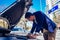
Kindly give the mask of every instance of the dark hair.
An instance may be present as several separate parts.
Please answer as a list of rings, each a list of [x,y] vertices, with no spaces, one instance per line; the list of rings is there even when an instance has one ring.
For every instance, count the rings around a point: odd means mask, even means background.
[[[27,12],[25,15],[25,18],[28,18],[33,15],[31,12]]]

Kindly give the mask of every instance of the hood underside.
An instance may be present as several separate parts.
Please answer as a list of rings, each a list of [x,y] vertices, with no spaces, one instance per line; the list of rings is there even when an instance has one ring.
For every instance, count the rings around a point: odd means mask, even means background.
[[[0,26],[0,33],[10,33],[10,29],[12,28],[14,28],[15,25],[16,27],[16,25],[20,20],[22,16],[24,13],[25,8],[27,7],[27,11],[29,8],[30,5],[31,7],[31,2],[33,2],[29,0],[30,2],[29,2],[25,0],[22,0],[14,2],[11,6],[10,4],[11,7],[10,7],[6,10],[1,13],[0,16],[1,18],[0,19],[5,20],[7,19],[9,21],[7,21],[9,24],[8,28],[10,28],[8,29],[2,28]],[[26,2],[30,3],[26,5]]]
[[[9,21],[10,26],[14,25],[15,26],[19,21],[23,14],[24,14],[25,2],[24,0],[20,0],[22,1],[18,2],[12,7],[3,13],[1,16],[5,18]]]

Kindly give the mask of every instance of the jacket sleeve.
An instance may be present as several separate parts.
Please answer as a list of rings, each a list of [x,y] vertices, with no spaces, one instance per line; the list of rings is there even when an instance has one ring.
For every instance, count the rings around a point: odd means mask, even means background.
[[[34,34],[32,33],[34,32],[37,25],[34,21],[33,24],[32,28],[30,32],[30,33]]]

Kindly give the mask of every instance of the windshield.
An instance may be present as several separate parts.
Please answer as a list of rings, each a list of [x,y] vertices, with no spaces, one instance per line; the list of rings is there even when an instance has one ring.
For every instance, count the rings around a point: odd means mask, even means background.
[[[1,12],[14,3],[16,0],[0,0],[0,12]]]

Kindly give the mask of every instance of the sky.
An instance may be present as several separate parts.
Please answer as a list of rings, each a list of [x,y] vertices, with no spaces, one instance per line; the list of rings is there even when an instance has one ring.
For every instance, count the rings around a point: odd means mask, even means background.
[[[45,9],[46,5],[45,0],[33,0],[33,6],[31,6],[29,11],[31,12],[31,9],[34,13],[36,11],[40,11],[45,12]],[[1,12],[10,5],[17,0],[0,0],[0,12]],[[40,1],[41,1],[41,2],[40,3]]]
[[[28,10],[31,12],[30,10],[39,11],[45,12],[46,2],[46,0],[33,0],[33,6],[30,7],[33,9]]]
[[[0,12],[1,12],[6,8],[12,4],[12,3],[16,1],[17,0],[0,0]]]

